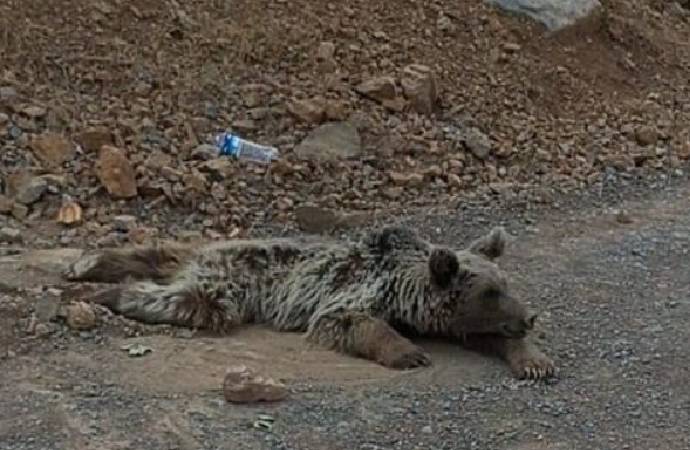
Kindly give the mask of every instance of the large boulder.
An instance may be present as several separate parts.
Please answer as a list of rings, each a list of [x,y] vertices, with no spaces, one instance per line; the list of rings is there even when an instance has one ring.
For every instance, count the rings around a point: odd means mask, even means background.
[[[330,161],[341,159],[346,159],[358,157],[362,152],[362,144],[360,135],[356,128],[352,123],[346,122],[333,122],[322,125],[311,132],[295,149],[295,153],[300,159],[307,160]]]
[[[592,13],[596,9],[601,6],[600,0],[484,0],[488,3],[494,5],[511,12],[525,15],[545,25],[549,30],[554,31],[569,26]]]

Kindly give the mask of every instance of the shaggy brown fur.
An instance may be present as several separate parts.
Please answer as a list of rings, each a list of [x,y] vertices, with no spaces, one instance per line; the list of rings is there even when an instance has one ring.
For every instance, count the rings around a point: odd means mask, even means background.
[[[455,340],[475,349],[493,352],[507,361],[517,376],[538,378],[550,376],[554,369],[551,361],[524,339],[533,326],[536,316],[528,312],[523,304],[510,295],[505,275],[493,261],[503,253],[506,242],[504,230],[497,229],[472,243],[466,250],[456,251],[427,243],[408,228],[388,227],[371,233],[357,243],[298,242],[288,239],[219,242],[196,249],[168,246],[146,249],[110,250],[86,255],[71,266],[66,275],[70,280],[124,283],[102,294],[96,301],[125,316],[148,323],[166,323],[226,332],[239,323],[269,323],[279,330],[305,332],[308,339],[335,350],[370,359],[388,367],[405,368],[430,365],[429,355],[400,333],[407,330],[418,335],[437,336]]]

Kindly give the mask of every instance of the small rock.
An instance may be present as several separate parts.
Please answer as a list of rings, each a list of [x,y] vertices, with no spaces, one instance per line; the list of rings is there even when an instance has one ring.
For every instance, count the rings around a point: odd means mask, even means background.
[[[39,201],[48,189],[48,183],[46,179],[42,177],[36,177],[26,173],[20,173],[10,175],[8,184],[10,188],[9,191],[16,202],[25,205],[29,205]]]
[[[134,169],[124,153],[118,148],[106,145],[102,148],[97,165],[97,173],[100,180],[110,195],[117,198],[130,198],[137,195],[137,188]]]
[[[384,189],[383,196],[391,200],[396,200],[400,198],[403,193],[403,188],[401,187],[391,187]]]
[[[18,96],[16,89],[10,86],[1,86],[0,89],[0,100],[5,101],[11,101],[17,98]]]
[[[421,114],[430,114],[435,111],[438,98],[437,85],[435,78],[431,70],[428,66],[415,64],[404,67],[401,83],[405,97],[406,97],[415,111]]]
[[[83,302],[76,302],[68,304],[66,309],[67,319],[67,325],[74,330],[89,330],[96,326],[96,314],[90,304]]]
[[[46,132],[34,138],[31,142],[31,147],[35,155],[43,164],[47,168],[54,168],[59,167],[64,163],[73,159],[75,155],[75,147],[65,137],[59,134],[50,132]]]
[[[623,224],[629,224],[633,223],[633,220],[628,211],[624,210],[619,210],[615,212],[615,217],[617,222]]]
[[[232,128],[236,130],[241,133],[249,133],[254,131],[259,128],[254,120],[250,119],[239,119],[241,120],[236,120],[232,122]]]
[[[115,143],[112,134],[108,128],[104,127],[92,127],[79,134],[76,138],[77,143],[87,152],[94,153],[100,151],[103,146],[111,146]]]
[[[58,213],[57,218],[57,222],[66,225],[72,225],[81,223],[82,219],[82,210],[81,206],[77,203],[73,201],[68,201],[63,203]]]
[[[153,350],[152,348],[138,343],[128,343],[130,344],[125,344],[120,347],[121,351],[126,351],[130,357],[140,357],[152,352]]]
[[[622,125],[620,129],[621,133],[627,136],[633,136],[635,132],[635,126],[629,123],[625,123],[627,124]]]
[[[37,105],[31,105],[21,109],[21,113],[28,117],[32,119],[39,119],[45,117],[47,111],[45,107]]]
[[[403,112],[409,103],[403,98],[401,97],[397,97],[393,99],[388,99],[381,102],[382,106],[391,111],[396,112]]]
[[[135,216],[129,215],[119,215],[114,217],[112,223],[114,230],[122,232],[128,232],[136,227],[137,219]]]
[[[335,160],[341,158],[349,159],[359,156],[362,152],[362,146],[361,137],[355,126],[348,122],[335,122],[322,125],[314,130],[295,148],[294,152],[299,158],[307,160]]]
[[[9,121],[9,117],[7,114],[0,112],[0,126],[7,124]]]
[[[288,396],[288,390],[284,384],[276,382],[272,378],[261,376],[245,366],[230,367],[226,373],[223,385],[224,399],[229,402],[238,403],[273,402],[283,400]]]
[[[295,208],[294,212],[296,221],[302,230],[309,233],[322,233],[330,231],[337,226],[341,219],[341,215],[332,210],[313,206],[302,206]]]
[[[20,141],[23,135],[23,133],[22,129],[17,126],[10,126],[8,130],[7,131],[8,136],[12,139],[16,141]]]
[[[175,331],[175,337],[183,339],[192,339],[196,335],[196,331],[193,329],[186,328],[182,328]]]
[[[23,220],[27,217],[29,212],[29,208],[25,205],[18,203],[14,203],[12,210],[12,217],[13,217],[18,220]]]
[[[504,43],[503,46],[504,51],[505,51],[509,53],[515,53],[520,51],[521,50],[521,46],[519,44],[515,43]]]
[[[487,136],[476,127],[473,127],[466,130],[465,131],[463,140],[465,145],[478,159],[483,160],[488,158],[491,148],[491,141]]]
[[[325,120],[326,116],[326,112],[322,101],[315,99],[309,100],[294,100],[288,104],[288,111],[294,116],[303,122],[311,124],[319,124]]]
[[[0,214],[10,214],[12,211],[14,204],[14,202],[9,198],[1,194],[0,195]]]
[[[9,243],[21,243],[23,239],[22,238],[22,234],[20,230],[14,228],[8,227],[0,228],[0,242]]]
[[[450,34],[454,33],[457,29],[456,25],[455,25],[450,17],[442,13],[437,19],[436,24],[438,31],[446,32]]]
[[[649,126],[641,126],[635,130],[635,139],[639,146],[650,146],[655,145],[658,139],[658,134],[657,130],[653,127]]]
[[[330,61],[334,58],[335,52],[335,44],[332,42],[321,42],[318,48],[317,55],[317,59],[321,61]]]
[[[429,434],[433,432],[432,427],[428,425],[426,426],[424,426],[421,431],[423,432],[421,433]]]
[[[207,161],[215,159],[218,157],[219,152],[218,148],[213,145],[207,144],[201,144],[192,150],[191,157],[197,160]]]
[[[157,170],[161,170],[172,165],[173,161],[171,156],[159,150],[156,150],[150,154],[146,160],[146,166],[152,169]]]
[[[51,328],[48,324],[42,323],[37,323],[33,328],[33,334],[36,336],[41,337],[49,335],[53,330]]]
[[[422,185],[424,181],[424,175],[416,173],[407,174],[403,174],[398,172],[390,172],[389,175],[391,182],[397,186],[403,186],[418,187]]]
[[[206,192],[206,187],[207,181],[205,176],[197,170],[193,170],[192,173],[183,176],[183,182],[186,188],[190,189],[199,193],[203,193]]]
[[[130,241],[136,244],[141,245],[151,241],[154,237],[158,236],[158,229],[150,227],[136,227],[129,230],[128,235]]]
[[[458,188],[462,188],[463,184],[462,180],[459,175],[452,173],[448,175],[448,182],[450,187]]]
[[[326,104],[325,111],[326,119],[334,121],[341,121],[346,119],[348,112],[348,106],[345,102],[341,101],[330,101]]]
[[[60,313],[60,304],[59,299],[55,298],[45,297],[39,300],[35,305],[35,309],[36,317],[39,321],[43,323],[47,323],[53,321]]]
[[[395,185],[402,186],[403,186],[408,183],[407,182],[408,178],[405,174],[397,172],[392,172],[388,174],[390,179]]]
[[[214,181],[220,181],[232,176],[234,169],[232,161],[226,158],[216,158],[202,163],[199,167],[199,171],[202,173],[208,174],[209,178]]]
[[[341,229],[345,229],[361,227],[372,221],[373,215],[367,212],[363,212],[361,213],[357,213],[343,214],[337,224],[337,228]]]
[[[385,76],[383,77],[373,78],[363,82],[355,88],[355,91],[364,96],[380,102],[383,102],[387,100],[394,100],[397,96],[395,80],[393,77]]]
[[[292,208],[293,208],[294,204],[293,200],[287,197],[280,197],[276,202],[276,206],[278,210],[282,211],[286,211]]]

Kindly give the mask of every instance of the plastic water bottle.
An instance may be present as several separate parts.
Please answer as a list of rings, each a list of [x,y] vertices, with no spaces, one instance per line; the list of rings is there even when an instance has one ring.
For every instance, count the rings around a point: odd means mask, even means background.
[[[225,132],[216,136],[215,140],[216,146],[219,150],[220,155],[233,157],[239,160],[244,160],[266,164],[268,164],[279,158],[279,153],[277,148],[269,146],[260,145],[242,138],[237,135],[230,132]]]

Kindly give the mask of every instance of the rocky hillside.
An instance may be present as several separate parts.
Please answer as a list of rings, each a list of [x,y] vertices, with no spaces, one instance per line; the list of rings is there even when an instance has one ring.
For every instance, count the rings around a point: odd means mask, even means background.
[[[673,175],[690,156],[690,102],[687,75],[690,63],[690,11],[686,2],[609,0],[578,24],[556,31],[520,14],[507,14],[491,2],[394,0],[329,2],[320,0],[194,0],[190,1],[116,0],[9,0],[0,5],[0,241],[42,246],[83,244],[112,245],[125,241],[144,242],[157,236],[187,239],[248,235],[264,225],[321,229],[339,221],[317,209],[328,208],[358,219],[430,205],[452,206],[469,198],[548,203],[554,190],[571,190],[601,182],[603,174],[629,177],[640,171],[661,170]],[[251,140],[278,146],[282,159],[269,168],[215,157],[208,146],[214,133],[229,127]]]

